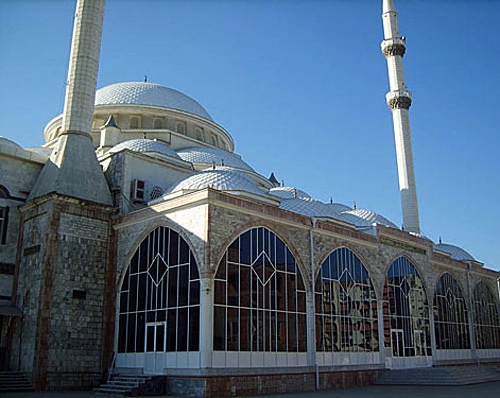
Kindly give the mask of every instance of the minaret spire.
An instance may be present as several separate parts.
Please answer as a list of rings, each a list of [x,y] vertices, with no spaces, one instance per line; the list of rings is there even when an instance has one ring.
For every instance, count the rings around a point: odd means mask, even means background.
[[[403,66],[403,56],[406,50],[405,38],[400,36],[396,9],[393,0],[383,0],[383,17],[384,39],[381,44],[382,51],[387,60],[390,90],[386,96],[387,104],[392,112],[396,147],[399,182],[401,197],[404,230],[415,233],[420,234],[418,209],[411,140],[409,117],[409,110],[412,100],[410,91],[406,89]]]
[[[97,160],[92,141],[91,133],[93,116],[97,76],[98,71],[105,0],[78,0],[75,14],[72,43],[62,125],[62,130],[54,147],[50,158],[42,170],[30,194],[29,199],[39,197],[55,191],[59,194],[106,205],[112,204],[110,191],[101,168]]]

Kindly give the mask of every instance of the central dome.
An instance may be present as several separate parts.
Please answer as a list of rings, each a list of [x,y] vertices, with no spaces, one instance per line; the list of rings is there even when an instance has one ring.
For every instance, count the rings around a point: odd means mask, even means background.
[[[172,109],[183,111],[203,118],[212,121],[213,120],[206,110],[196,101],[190,97],[176,90],[156,84],[143,82],[126,82],[113,84],[99,89],[96,93],[95,106],[130,105],[141,105]]]

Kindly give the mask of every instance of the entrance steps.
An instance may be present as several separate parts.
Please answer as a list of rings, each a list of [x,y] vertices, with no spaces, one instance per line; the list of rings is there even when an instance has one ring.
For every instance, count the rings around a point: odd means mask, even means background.
[[[0,392],[30,392],[34,391],[34,389],[24,373],[20,372],[8,371],[0,371]]]
[[[145,396],[166,395],[166,378],[162,376],[129,375],[120,374],[114,374],[108,382],[94,389],[95,396],[106,397],[117,397],[140,396]]]
[[[391,370],[381,373],[375,382],[376,385],[427,385],[450,386],[474,384],[495,381],[500,381],[500,373],[495,366],[440,366],[438,367]]]

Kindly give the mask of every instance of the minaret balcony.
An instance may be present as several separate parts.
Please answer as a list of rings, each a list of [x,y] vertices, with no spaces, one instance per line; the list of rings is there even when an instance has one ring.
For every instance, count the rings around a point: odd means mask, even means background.
[[[409,109],[412,103],[411,91],[407,90],[394,90],[386,93],[386,99],[388,107],[392,110],[399,109]]]
[[[395,55],[404,56],[406,49],[406,41],[402,38],[392,38],[383,40],[381,44],[381,48],[382,52],[386,58],[392,56],[397,56]]]

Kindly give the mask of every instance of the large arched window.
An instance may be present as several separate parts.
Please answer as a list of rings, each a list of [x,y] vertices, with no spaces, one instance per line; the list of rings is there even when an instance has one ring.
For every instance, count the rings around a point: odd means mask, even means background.
[[[185,240],[174,230],[164,227],[157,227],[142,242],[130,262],[121,287],[119,309],[118,353],[126,353],[184,351],[199,351],[200,285],[198,268],[193,254]]]
[[[378,340],[377,301],[373,286],[367,271],[357,256],[350,250],[344,247],[332,252],[323,263],[316,279],[315,288],[315,303],[316,319],[317,351],[338,352],[370,352],[379,350]]]
[[[294,257],[283,241],[267,228],[260,227],[249,230],[238,237],[228,248],[219,264],[215,279],[214,316],[214,350],[237,351],[302,352],[307,351],[306,338],[306,301],[305,286]]]
[[[384,338],[386,347],[392,347],[392,357],[402,357],[425,356],[431,355],[429,316],[428,300],[420,277],[411,262],[406,257],[400,257],[392,263],[385,279],[383,303],[384,315]]]
[[[469,326],[466,302],[459,284],[451,274],[446,273],[442,275],[437,284],[434,299],[434,323],[437,349],[469,349],[470,345]]]
[[[485,349],[500,348],[500,320],[496,300],[490,290],[484,282],[480,281],[476,286],[474,290],[473,299],[475,321],[476,347],[478,349]]]

